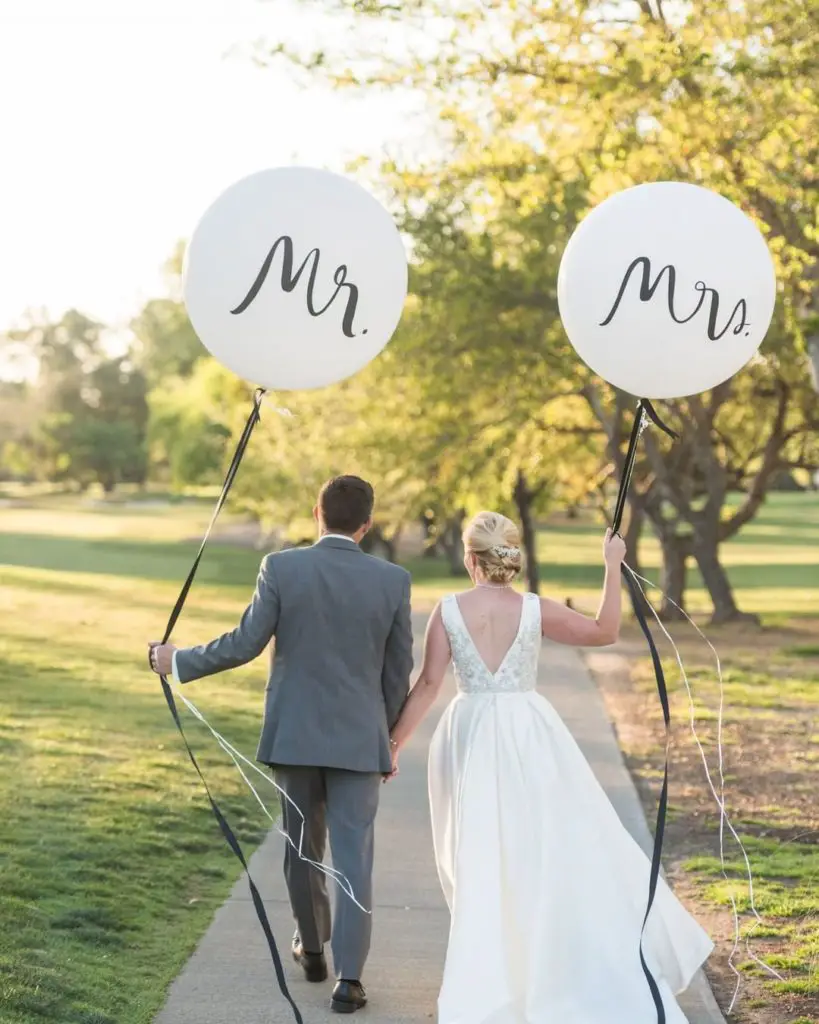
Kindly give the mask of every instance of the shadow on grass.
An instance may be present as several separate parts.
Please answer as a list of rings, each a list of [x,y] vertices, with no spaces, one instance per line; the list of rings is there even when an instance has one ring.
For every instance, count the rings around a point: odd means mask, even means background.
[[[98,574],[179,583],[186,577],[198,549],[198,545],[182,543],[120,540],[115,541],[33,534],[0,533],[0,564],[53,571]],[[230,586],[253,586],[262,554],[256,551],[213,544],[208,548],[199,569],[196,582]]]
[[[758,565],[746,564],[728,567],[728,574],[732,583],[736,588],[744,590],[774,588],[815,588],[819,589],[819,566],[812,564],[782,562],[784,563]]]
[[[813,564],[783,562],[774,564],[745,564],[726,567],[732,585],[738,589],[794,588],[799,589],[816,587],[819,576],[819,567]],[[539,567],[541,580],[544,585],[590,588],[602,587],[603,567],[592,564],[551,563],[545,560]],[[453,576],[448,573],[448,566],[440,560],[417,559],[405,562],[405,566],[412,574],[414,581],[419,583],[450,580],[453,591],[465,589],[470,585],[467,576]],[[700,574],[692,567],[689,571],[689,586],[696,589],[704,587]],[[656,585],[660,585],[660,577],[657,569],[651,568],[645,571],[645,575]]]
[[[100,602],[101,597],[106,597],[105,592],[92,582],[83,582],[80,576],[52,573],[42,576],[3,573],[3,568],[0,563],[0,585],[21,593],[48,595],[53,598],[66,598],[72,601],[90,597],[97,605],[97,612],[88,611],[92,604],[82,605],[82,621],[95,621],[103,618],[106,610],[117,603],[131,611],[149,612],[157,615],[157,631],[161,629],[173,604],[173,600],[165,591],[156,591],[154,597],[145,597],[144,592],[138,597],[131,591],[125,600],[122,592],[124,587],[112,592],[106,606]],[[184,623],[188,627],[197,622],[208,622],[211,630],[214,613],[210,601],[204,607],[192,596],[186,604],[184,611]],[[229,603],[249,599],[252,592],[253,578],[250,573],[242,586],[236,585],[236,591]],[[226,601],[227,609],[224,619],[224,629],[230,629],[238,620],[240,609],[233,613]],[[125,657],[133,656],[133,648],[129,648]],[[13,566],[12,570],[29,568],[22,566]],[[202,582],[198,575],[194,588]],[[173,583],[181,588],[181,578]]]

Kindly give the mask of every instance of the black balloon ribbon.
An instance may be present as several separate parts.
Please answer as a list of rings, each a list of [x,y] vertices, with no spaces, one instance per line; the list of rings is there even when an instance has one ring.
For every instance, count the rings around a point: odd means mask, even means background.
[[[647,601],[625,563],[621,572],[628,589],[634,613],[650,650],[658,692],[662,708],[665,728],[665,757],[663,781],[657,813],[646,911],[641,931],[639,950],[640,961],[656,1007],[658,1024],[666,1024],[666,1013],[658,985],[646,961],[643,946],[645,931],[654,902],[659,881],[667,814],[669,773],[668,755],[671,719],[667,688],[661,660],[643,607]],[[618,534],[622,522],[628,491],[636,459],[639,440],[648,419],[675,441],[679,437],[658,416],[650,401],[642,398],[638,403],[636,416],[630,437],[613,516],[612,531]]]
[[[160,679],[165,698],[174,721],[181,736],[188,755],[205,789],[211,808],[226,841],[246,872],[253,903],[258,919],[267,941],[280,991],[292,1009],[296,1024],[303,1024],[303,1019],[300,1011],[289,991],[281,959],[261,895],[250,874],[247,861],[236,836],[212,794],[185,734],[172,691],[166,676],[162,675]],[[253,407],[238,442],[210,521],[197,554],[169,618],[162,642],[167,643],[178,620],[195,577],[214,524],[226,501],[254,429],[260,418],[261,403],[265,392],[261,388],[254,393]]]

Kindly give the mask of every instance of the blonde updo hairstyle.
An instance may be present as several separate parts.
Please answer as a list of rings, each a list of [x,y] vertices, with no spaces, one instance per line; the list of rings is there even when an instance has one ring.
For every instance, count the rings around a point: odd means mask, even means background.
[[[519,529],[513,521],[498,513],[484,511],[479,513],[467,524],[463,535],[464,547],[467,554],[473,557],[475,565],[484,579],[489,583],[502,584],[511,583],[520,572],[522,567],[522,557]]]

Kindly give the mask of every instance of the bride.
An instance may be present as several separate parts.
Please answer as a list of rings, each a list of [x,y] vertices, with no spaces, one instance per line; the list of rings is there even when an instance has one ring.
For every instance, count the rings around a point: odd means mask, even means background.
[[[598,616],[593,620],[552,601],[511,589],[522,563],[518,527],[502,515],[482,511],[465,530],[466,565],[475,588],[443,599],[434,611],[427,630],[423,668],[392,734],[395,772],[400,750],[436,701],[450,660],[454,666],[459,691],[436,729],[429,756],[429,787],[435,852],[440,879],[451,914],[450,936],[439,1006],[439,1024],[655,1024],[657,1013],[638,955],[648,890],[649,862],[622,824],[561,718],[536,689],[541,638],[577,646],[605,646],[618,640],[621,612],[620,566],[626,549],[618,535],[605,535],[605,582]],[[661,879],[645,935],[643,952],[663,998],[667,1024],[682,1024],[686,1020],[673,995],[684,990],[714,947]]]

